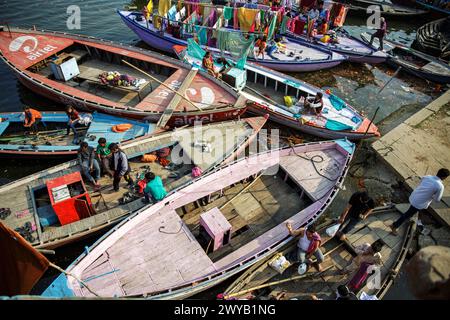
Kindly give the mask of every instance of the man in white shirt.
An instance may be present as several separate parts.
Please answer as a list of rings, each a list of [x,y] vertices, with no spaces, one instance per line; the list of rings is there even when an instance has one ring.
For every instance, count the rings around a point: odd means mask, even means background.
[[[450,174],[449,170],[445,168],[442,168],[438,171],[436,176],[427,176],[423,177],[419,185],[411,194],[409,198],[410,206],[408,210],[396,221],[391,225],[391,229],[393,234],[397,234],[397,230],[402,223],[413,216],[414,214],[423,209],[427,209],[433,200],[437,202],[441,201],[442,195],[443,197],[444,187],[442,181],[446,179]]]

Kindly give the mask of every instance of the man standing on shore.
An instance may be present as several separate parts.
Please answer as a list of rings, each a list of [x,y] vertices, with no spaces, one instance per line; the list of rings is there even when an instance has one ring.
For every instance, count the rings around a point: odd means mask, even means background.
[[[397,235],[397,230],[401,224],[413,216],[414,214],[423,209],[427,209],[431,203],[433,199],[437,202],[441,201],[443,194],[444,190],[444,186],[442,181],[446,179],[450,174],[449,170],[445,168],[441,168],[437,173],[436,176],[431,176],[431,175],[423,177],[419,185],[411,194],[409,198],[410,206],[408,210],[396,221],[390,226],[393,234]]]

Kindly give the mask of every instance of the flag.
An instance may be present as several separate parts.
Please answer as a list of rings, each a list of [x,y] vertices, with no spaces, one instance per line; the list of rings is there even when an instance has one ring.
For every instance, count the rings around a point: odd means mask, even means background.
[[[159,2],[158,11],[159,15],[163,17],[166,15],[169,10],[171,2],[170,0],[160,0]]]
[[[153,2],[154,1],[150,0],[149,1],[147,5],[144,9],[145,16],[146,20],[148,20],[152,14],[153,10]]]
[[[5,226],[0,221],[0,251],[1,255],[0,262],[0,296],[4,295],[9,296],[28,294],[36,283],[46,271],[50,264],[46,257],[41,254],[16,232]]]

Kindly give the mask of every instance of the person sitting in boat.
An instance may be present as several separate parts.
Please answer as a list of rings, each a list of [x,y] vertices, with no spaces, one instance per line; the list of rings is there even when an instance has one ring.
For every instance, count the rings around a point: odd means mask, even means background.
[[[294,252],[290,254],[289,260],[293,260],[301,264],[306,263],[309,267],[313,262],[309,259],[314,255],[318,261],[314,263],[314,267],[320,272],[322,271],[321,263],[325,260],[322,251],[320,250],[321,240],[320,236],[316,231],[313,225],[295,230],[292,229],[292,225],[288,222],[286,226],[290,235],[294,237],[300,236],[297,246]]]
[[[350,290],[346,285],[339,285],[336,290],[335,293],[336,293],[336,297],[335,300],[358,300],[357,296],[352,292]],[[311,297],[312,300],[324,300],[319,298],[315,295],[315,294],[312,294]]]
[[[342,226],[346,220],[348,221],[347,225],[342,229],[338,232],[340,240],[344,241],[346,238],[345,234],[349,232],[360,220],[363,220],[370,215],[375,207],[375,201],[370,197],[366,191],[356,192],[350,197],[348,204],[346,208],[340,217],[339,222]]]
[[[317,92],[315,97],[307,97],[304,101],[304,106],[306,110],[316,115],[320,115],[323,108],[323,101],[322,99],[323,95],[321,92]]]
[[[374,39],[376,36],[379,40],[379,50],[383,50],[383,40],[387,33],[387,25],[386,21],[384,17],[381,17],[380,20],[380,27],[375,33],[371,35],[370,44],[371,46],[372,44]]]
[[[67,128],[67,135],[71,134],[69,133],[71,128],[74,134],[73,144],[77,144],[78,140],[78,133],[75,126],[79,123],[80,119],[79,113],[71,106],[67,106],[66,109],[66,113],[68,117]]]
[[[255,57],[256,58],[258,58],[261,54],[264,61],[264,53],[266,49],[267,45],[267,36],[262,36],[262,37],[258,39],[255,43],[255,47],[257,48],[257,53]]]
[[[315,20],[319,18],[320,13],[318,9],[316,8],[318,7],[314,5],[309,11],[308,14],[308,18],[311,20]]]
[[[318,5],[319,15],[317,19],[317,29],[321,31],[321,32],[318,33],[325,34],[326,32],[328,27],[329,17],[329,10],[325,8],[324,7],[324,3],[323,1],[319,1]]]
[[[97,159],[101,165],[102,171],[103,173],[108,175],[111,179],[112,177],[113,179],[114,173],[111,169],[111,162],[112,154],[110,148],[109,150],[110,143],[107,143],[107,140],[103,137],[102,137],[98,139],[98,144],[96,150]]]
[[[356,247],[355,249],[357,256],[353,258],[349,265],[348,265],[340,272],[343,274],[351,273],[356,271],[356,272],[348,284],[349,289],[354,292],[360,288],[364,283],[368,276],[373,271],[374,267],[382,266],[383,262],[382,259],[381,250],[385,244],[382,239],[377,239],[373,244],[365,243]]]
[[[151,172],[147,172],[145,175],[145,179],[148,181],[144,190],[144,196],[145,200],[143,200],[147,203],[155,203],[160,201],[166,197],[167,193],[167,192],[160,177]]]
[[[212,75],[217,78],[220,78],[220,73],[216,72],[214,69],[214,62],[211,53],[208,51],[206,51],[202,61],[202,66],[206,71]]]
[[[41,123],[42,119],[42,114],[38,111],[27,106],[23,107],[25,119],[24,117],[24,122],[23,126],[26,128],[31,128],[31,133],[33,134],[37,134],[38,130],[38,125]]]
[[[119,147],[117,143],[112,143],[108,146],[112,154],[112,166],[114,171],[113,188],[114,191],[119,191],[119,184],[123,176],[130,187],[134,185],[134,182],[130,175],[131,169],[126,155]]]
[[[81,166],[82,172],[87,179],[93,184],[94,184],[95,188],[99,188],[98,180],[100,179],[100,167],[97,161],[94,148],[89,146],[87,142],[82,142],[79,149],[77,154],[78,164]],[[93,178],[92,173],[94,176]]]

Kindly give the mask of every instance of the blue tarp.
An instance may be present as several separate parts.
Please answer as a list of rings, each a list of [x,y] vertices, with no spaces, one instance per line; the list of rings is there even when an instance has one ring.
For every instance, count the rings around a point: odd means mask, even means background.
[[[353,129],[352,127],[342,123],[334,120],[328,119],[325,126],[327,129],[335,131],[351,130]]]
[[[346,107],[346,103],[343,100],[336,96],[332,94],[329,97],[329,99],[334,108],[339,111]]]

